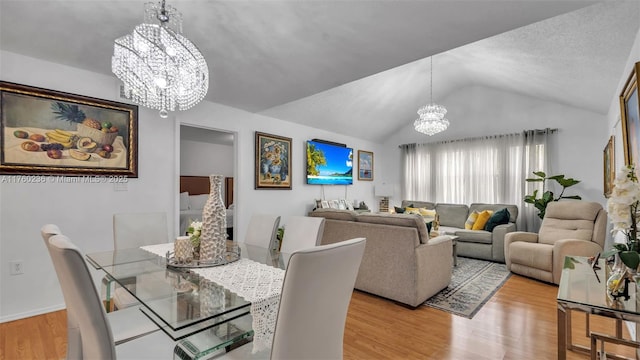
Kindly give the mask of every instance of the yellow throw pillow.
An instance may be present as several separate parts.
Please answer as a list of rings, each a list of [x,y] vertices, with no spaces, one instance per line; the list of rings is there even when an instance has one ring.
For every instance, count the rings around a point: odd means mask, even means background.
[[[420,212],[418,208],[408,207],[405,208],[405,213],[408,214],[416,214],[420,215]]]
[[[474,210],[468,217],[465,223],[465,229],[468,230],[472,230],[475,223],[478,217],[479,213],[479,212]]]
[[[431,210],[424,208],[419,208],[418,210],[420,214],[424,217],[428,216],[430,217],[434,217],[436,216],[436,212],[435,210]]]
[[[493,213],[494,212],[489,210],[485,210],[481,212],[480,212],[472,228],[472,230],[484,230],[484,228],[487,222]]]

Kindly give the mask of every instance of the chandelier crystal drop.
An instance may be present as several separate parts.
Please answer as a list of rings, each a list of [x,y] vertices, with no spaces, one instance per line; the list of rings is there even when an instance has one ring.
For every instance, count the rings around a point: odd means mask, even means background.
[[[189,109],[202,100],[208,91],[209,81],[209,72],[205,59],[195,45],[182,35],[182,15],[173,7],[165,4],[164,0],[160,3],[145,3],[145,22],[136,26],[133,32],[115,40],[112,61],[112,71],[124,84],[124,93],[126,97],[145,107],[160,110],[160,116],[166,118],[169,111]]]
[[[414,127],[416,131],[426,134],[430,136],[443,131],[447,129],[449,125],[449,120],[445,118],[447,111],[445,107],[434,103],[433,100],[433,57],[431,57],[431,65],[430,104],[423,106],[417,111],[419,118],[414,121]]]

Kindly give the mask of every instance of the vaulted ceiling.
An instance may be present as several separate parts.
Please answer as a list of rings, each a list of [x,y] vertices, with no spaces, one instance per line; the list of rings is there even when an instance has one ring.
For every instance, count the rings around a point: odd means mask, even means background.
[[[434,99],[442,98],[464,86],[482,85],[567,104],[604,114],[609,106],[640,25],[640,1],[548,1],[526,0],[500,1],[471,0],[467,1],[307,0],[240,1],[168,0],[183,14],[185,35],[199,47],[208,62],[211,80],[207,100],[245,110],[375,141],[381,141],[414,119],[417,108],[429,100],[429,57],[434,55]],[[69,0],[0,0],[0,49],[100,73],[111,74],[110,64],[114,39],[130,32],[143,18],[143,1]],[[369,126],[372,117],[388,119],[375,126]]]

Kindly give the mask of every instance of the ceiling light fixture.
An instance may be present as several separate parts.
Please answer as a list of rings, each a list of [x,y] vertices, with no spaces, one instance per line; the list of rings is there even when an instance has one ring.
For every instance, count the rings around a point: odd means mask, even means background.
[[[434,103],[433,100],[433,57],[431,57],[430,100],[430,104],[421,107],[417,112],[419,114],[419,118],[414,121],[414,127],[416,131],[426,134],[430,136],[443,131],[447,129],[449,125],[449,121],[445,117],[447,111],[445,107]]]
[[[169,111],[189,109],[202,100],[208,91],[209,81],[208,67],[204,58],[194,44],[182,35],[182,15],[173,7],[165,4],[165,0],[160,3],[145,3],[145,22],[136,26],[132,33],[114,40],[114,53],[112,59],[112,71],[124,84],[124,93],[126,97],[143,106],[160,110],[160,116],[166,118]]]

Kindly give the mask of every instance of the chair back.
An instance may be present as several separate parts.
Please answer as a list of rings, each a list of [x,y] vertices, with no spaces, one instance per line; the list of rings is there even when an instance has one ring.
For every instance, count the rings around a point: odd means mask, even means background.
[[[299,250],[317,246],[321,241],[324,228],[325,219],[320,217],[294,216],[290,216],[287,220],[284,231],[284,234],[281,247],[281,252],[286,253],[292,253]]]
[[[78,323],[81,336],[81,353],[74,357],[67,358],[104,359],[115,359],[116,355],[113,335],[99,296],[94,285],[91,274],[79,249],[64,235],[54,235],[49,238],[49,252],[59,280],[68,311],[74,314]]]
[[[114,250],[129,248],[134,248],[149,245],[159,244],[168,242],[167,217],[165,212],[149,212],[145,213],[122,213],[114,214],[113,218]]]
[[[271,352],[271,359],[342,359],[344,329],[349,305],[365,246],[365,238],[358,238],[321,246],[298,251],[292,254],[285,274]]]
[[[247,244],[259,246],[267,248],[272,248],[276,242],[277,236],[277,232],[280,221],[280,216],[264,214],[253,214],[250,220],[244,242]]]
[[[82,354],[82,347],[80,331],[78,323],[76,319],[77,317],[72,309],[67,309],[67,358],[72,359],[81,358]],[[62,233],[58,226],[54,224],[46,224],[41,229],[41,234],[51,258],[51,252],[49,240],[52,236],[63,234]],[[56,265],[54,262],[54,269]]]
[[[593,202],[565,200],[567,201],[550,202],[547,206],[544,218],[539,231],[539,243],[553,244],[557,241],[563,239],[576,239],[595,242],[604,248],[606,233],[607,214],[599,203]]]

